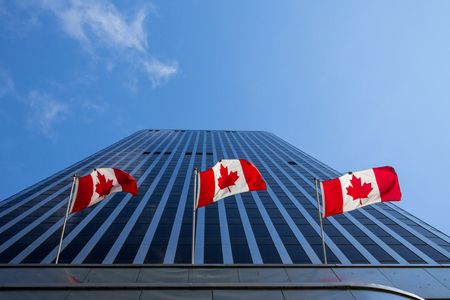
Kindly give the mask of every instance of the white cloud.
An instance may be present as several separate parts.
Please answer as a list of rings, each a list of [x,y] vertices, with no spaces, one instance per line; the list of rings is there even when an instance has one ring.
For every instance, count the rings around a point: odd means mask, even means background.
[[[147,15],[147,7],[141,8],[134,18],[127,22],[126,18],[119,12],[113,4],[107,1],[101,1],[97,2],[73,0],[71,1],[56,1],[42,0],[41,3],[42,8],[52,11],[61,22],[66,33],[70,36],[82,42],[102,41],[106,46],[113,47],[129,48],[141,51],[145,51],[147,47],[147,42],[146,33],[144,27],[144,22]]]
[[[149,54],[145,21],[148,15],[149,9],[149,5],[141,7],[133,17],[126,17],[111,3],[107,0],[94,2],[77,0],[41,0],[40,5],[42,9],[52,12],[58,19],[62,25],[64,32],[72,38],[78,41],[87,49],[93,53],[98,48],[105,48],[120,54],[121,58],[134,67],[138,67],[141,71],[146,73],[154,86],[166,81],[178,72],[178,64],[174,62],[166,64],[155,58]],[[106,62],[106,68],[111,71],[111,62]]]
[[[25,104],[30,108],[31,112],[28,122],[29,127],[34,130],[37,130],[45,136],[50,139],[54,141],[55,137],[53,130],[54,125],[59,122],[63,120],[69,112],[69,108],[67,104],[63,102],[50,98],[48,95],[41,93],[37,91],[31,91],[28,95],[24,100]]]
[[[53,132],[53,128],[55,124],[63,120],[69,111],[69,106],[65,103],[51,98],[47,95],[34,90],[28,93],[28,95],[24,96],[15,87],[14,82],[10,75],[4,70],[0,69],[0,98],[11,95],[16,100],[27,108],[29,116],[26,123],[29,128],[37,131],[55,142],[55,136]],[[0,111],[0,117],[3,119],[9,117],[6,112]]]
[[[155,59],[143,61],[143,65],[147,74],[149,78],[152,82],[154,86],[156,86],[166,81],[173,75],[177,73],[178,69],[178,63],[176,62],[167,63],[163,63]]]

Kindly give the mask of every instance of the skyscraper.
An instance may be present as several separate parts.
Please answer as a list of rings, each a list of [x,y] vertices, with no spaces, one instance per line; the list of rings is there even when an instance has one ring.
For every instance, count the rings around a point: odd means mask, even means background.
[[[338,176],[340,173],[270,133],[257,131],[161,130],[142,130],[0,202],[0,262],[17,264],[30,263],[51,263],[55,258],[73,174],[84,175],[96,167],[117,167],[133,174],[138,181],[139,194],[136,198],[121,192],[94,206],[72,215],[69,219],[60,259],[61,263],[142,264],[182,264],[191,262],[193,187],[193,168],[205,169],[226,158],[242,158],[253,162],[261,172],[268,186],[267,190],[237,195],[198,210],[195,245],[195,264],[321,264],[323,258],[313,177],[322,180]],[[324,228],[328,262],[334,264],[406,265],[411,264],[437,265],[450,263],[450,237],[413,216],[391,203],[383,203],[325,219]]]

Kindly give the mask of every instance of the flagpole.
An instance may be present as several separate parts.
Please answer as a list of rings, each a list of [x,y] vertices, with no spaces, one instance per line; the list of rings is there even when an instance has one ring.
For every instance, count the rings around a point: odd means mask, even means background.
[[[323,255],[325,264],[328,264],[327,260],[326,249],[324,239],[323,223],[322,218],[320,202],[319,198],[318,187],[318,179],[314,177],[316,193],[317,202],[318,206],[318,213],[320,224],[321,234],[323,251]]]
[[[67,206],[66,212],[62,229],[61,235],[56,257],[55,264],[58,264],[64,235],[67,221],[72,200],[75,184],[77,178],[75,174],[73,177],[73,178],[71,190]]]
[[[191,260],[192,264],[195,264],[195,240],[196,220],[196,210],[197,202],[196,204],[197,198],[197,183],[198,169],[196,168],[194,168],[194,182],[193,201],[193,211],[192,230],[192,249],[191,254],[192,252],[192,256]]]

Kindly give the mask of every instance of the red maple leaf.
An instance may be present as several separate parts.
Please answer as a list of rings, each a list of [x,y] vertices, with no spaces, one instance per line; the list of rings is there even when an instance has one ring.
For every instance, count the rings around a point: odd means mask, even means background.
[[[113,185],[113,180],[109,179],[110,180],[106,180],[105,176],[97,171],[97,174],[98,182],[95,189],[96,193],[98,193],[100,197],[103,196],[107,196],[110,192]]]
[[[357,178],[354,174],[351,180],[351,185],[346,188],[347,190],[347,195],[349,195],[355,200],[359,199],[360,203],[361,206],[362,204],[362,199],[368,198],[369,193],[373,190],[371,183],[366,183],[362,184],[361,182],[361,178]]]
[[[237,171],[232,171],[228,174],[228,167],[224,167],[221,163],[220,166],[220,173],[221,177],[218,178],[218,184],[221,190],[222,189],[228,188],[228,191],[231,192],[230,188],[229,187],[236,184],[235,183],[236,181],[239,177],[237,173]]]

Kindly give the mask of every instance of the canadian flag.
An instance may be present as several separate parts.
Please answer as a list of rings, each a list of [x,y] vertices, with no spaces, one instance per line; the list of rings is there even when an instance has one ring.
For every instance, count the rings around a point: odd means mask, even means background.
[[[393,167],[386,166],[354,172],[350,172],[338,178],[328,180],[321,182],[321,189],[322,193],[324,210],[323,215],[325,217],[353,210],[373,203],[389,201],[401,201],[401,193],[397,175]]]
[[[258,169],[253,164],[246,160],[232,159],[225,159],[220,161],[213,167],[207,170],[199,172],[198,181],[197,209],[198,208],[214,203],[219,200],[232,195],[244,192],[266,189],[266,185]]]
[[[76,178],[73,197],[69,213],[74,213],[93,205],[106,198],[109,194],[122,191],[131,193],[135,197],[138,192],[137,184],[135,178],[126,172],[115,168],[96,168],[91,174],[81,177]]]

